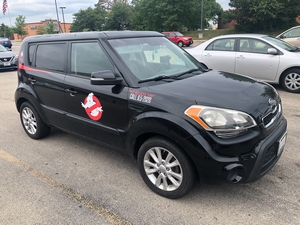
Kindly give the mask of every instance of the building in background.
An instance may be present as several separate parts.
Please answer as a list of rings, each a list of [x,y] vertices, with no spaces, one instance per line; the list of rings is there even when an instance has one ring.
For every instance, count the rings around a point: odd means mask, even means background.
[[[54,31],[57,33],[70,33],[70,28],[72,23],[65,23],[59,22],[58,24],[57,20],[52,20],[48,19],[43,21],[32,23],[26,23],[25,30],[27,33],[27,35],[21,36],[17,34],[14,34],[14,40],[18,40],[23,39],[28,36],[33,36],[38,35],[38,27],[41,26],[46,27],[49,22],[52,21],[54,25]]]

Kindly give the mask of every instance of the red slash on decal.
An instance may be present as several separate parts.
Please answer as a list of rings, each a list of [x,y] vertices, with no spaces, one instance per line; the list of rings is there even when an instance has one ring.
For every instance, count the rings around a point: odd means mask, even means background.
[[[85,110],[88,116],[93,120],[99,120],[102,116],[102,112],[103,112],[101,104],[97,97],[95,97],[93,93],[91,93],[85,98],[84,103],[81,103],[82,107],[86,109]]]

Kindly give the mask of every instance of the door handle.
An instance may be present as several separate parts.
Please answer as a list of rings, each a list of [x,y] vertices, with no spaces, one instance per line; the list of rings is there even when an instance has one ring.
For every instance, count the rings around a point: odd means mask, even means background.
[[[28,78],[28,80],[29,80],[31,84],[35,84],[36,82],[37,81],[33,78]]]
[[[71,89],[66,89],[66,91],[70,93],[70,97],[71,95],[72,97],[76,95],[77,94],[77,90],[76,92],[73,88]]]

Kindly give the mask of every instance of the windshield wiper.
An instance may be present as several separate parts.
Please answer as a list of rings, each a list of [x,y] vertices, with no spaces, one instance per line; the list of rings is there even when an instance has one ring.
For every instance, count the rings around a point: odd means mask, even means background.
[[[198,71],[204,72],[203,71],[203,70],[198,68],[196,69],[191,69],[185,72],[180,73],[177,75],[173,77],[176,78],[177,78],[187,74],[192,73]]]
[[[177,78],[173,76],[161,75],[159,76],[158,76],[142,80],[138,81],[138,83],[142,83],[152,81],[157,81],[165,79],[170,79],[168,78],[172,79]]]

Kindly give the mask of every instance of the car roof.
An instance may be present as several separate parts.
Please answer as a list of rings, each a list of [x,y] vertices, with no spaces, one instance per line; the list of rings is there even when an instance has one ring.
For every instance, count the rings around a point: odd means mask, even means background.
[[[101,32],[97,31],[91,31],[93,32],[88,32],[66,33],[40,35],[27,37],[22,41],[25,42],[33,42],[54,41],[71,40],[90,39],[107,39],[126,38],[147,37],[161,36],[161,37],[165,36],[161,34],[161,33],[153,31],[103,31]]]
[[[257,37],[255,38],[260,37],[264,37],[269,35],[263,34],[255,34],[249,33],[245,33],[243,34],[231,34],[221,35],[214,38],[227,37]]]

